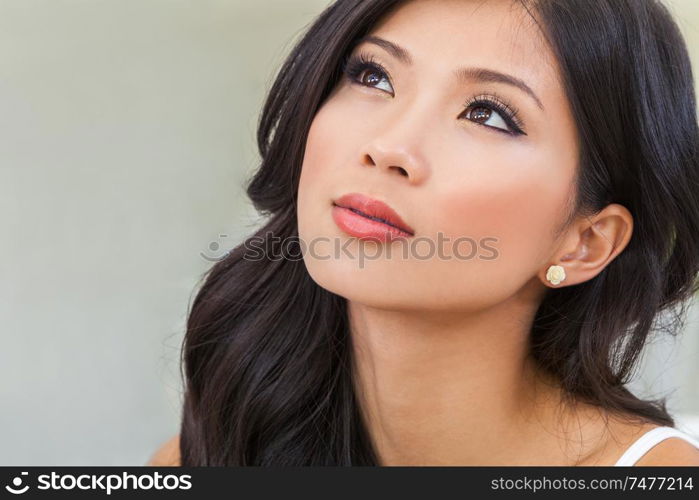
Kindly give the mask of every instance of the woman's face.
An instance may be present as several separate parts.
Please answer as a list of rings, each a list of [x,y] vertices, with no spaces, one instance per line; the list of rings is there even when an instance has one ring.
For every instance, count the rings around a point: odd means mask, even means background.
[[[573,119],[558,75],[556,62],[529,15],[512,1],[415,0],[402,4],[371,31],[380,44],[364,41],[351,52],[378,66],[352,66],[354,83],[345,75],[314,117],[307,139],[298,194],[298,226],[306,268],[319,285],[350,300],[377,307],[394,309],[477,310],[524,293],[543,291],[545,286],[537,276],[556,250],[555,230],[564,219],[573,187],[578,148]],[[346,193],[359,193],[388,204],[413,231],[413,235],[383,242],[356,238],[335,221],[334,209],[351,225],[371,225],[332,205]],[[384,44],[389,42],[403,48],[403,58]],[[515,78],[519,85],[506,82]]]

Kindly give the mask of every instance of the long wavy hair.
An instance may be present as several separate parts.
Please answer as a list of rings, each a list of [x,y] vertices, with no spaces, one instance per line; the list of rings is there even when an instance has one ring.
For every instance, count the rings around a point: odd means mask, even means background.
[[[683,38],[667,7],[655,0],[515,0],[533,17],[557,59],[581,144],[571,216],[596,213],[610,203],[623,204],[634,216],[634,230],[627,248],[592,280],[573,286],[547,290],[531,328],[531,354],[541,368],[558,380],[570,401],[585,401],[615,414],[663,425],[675,425],[664,400],[640,400],[625,387],[650,336],[659,333],[675,334],[684,326],[687,304],[697,290],[699,247],[699,138],[690,58]],[[266,255],[289,253],[288,243],[298,238],[296,200],[307,134],[314,115],[341,77],[342,65],[357,39],[368,33],[381,17],[404,2],[397,0],[338,0],[327,7],[310,25],[282,65],[267,96],[258,122],[257,141],[262,164],[246,184],[247,194],[264,218],[263,226],[204,273],[190,307],[180,356],[184,391],[180,436],[181,464],[187,466],[254,465],[380,465],[355,396],[353,383],[354,363],[345,299],[320,287],[310,277],[301,259],[244,258],[250,241],[265,241]]]

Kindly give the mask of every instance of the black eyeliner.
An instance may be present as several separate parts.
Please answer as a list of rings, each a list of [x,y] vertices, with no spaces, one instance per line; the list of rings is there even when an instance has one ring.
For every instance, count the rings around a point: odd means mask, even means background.
[[[521,135],[527,135],[523,130],[523,125],[518,116],[518,110],[512,106],[508,104],[494,92],[489,94],[478,94],[468,100],[464,106],[464,111],[470,107],[477,105],[483,107],[496,111],[501,115],[508,126],[512,130],[505,130],[501,128],[488,125],[483,125],[487,127],[508,135],[514,137]],[[377,73],[381,73],[389,82],[388,73],[381,63],[377,62],[372,54],[366,54],[360,51],[347,57],[342,65],[342,73],[353,82],[365,86],[358,78],[364,70],[371,70]]]

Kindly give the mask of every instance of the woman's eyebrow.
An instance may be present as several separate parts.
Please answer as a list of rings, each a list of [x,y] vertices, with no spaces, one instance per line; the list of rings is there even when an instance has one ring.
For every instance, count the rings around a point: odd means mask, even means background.
[[[487,68],[464,67],[455,69],[454,74],[459,82],[475,81],[501,83],[515,87],[521,90],[531,97],[536,103],[539,108],[543,111],[544,107],[541,101],[533,90],[522,80],[511,75]],[[397,59],[408,65],[412,65],[412,58],[407,50],[400,46],[390,41],[380,37],[372,35],[367,35],[358,40],[355,46],[365,42],[374,44],[386,50]]]

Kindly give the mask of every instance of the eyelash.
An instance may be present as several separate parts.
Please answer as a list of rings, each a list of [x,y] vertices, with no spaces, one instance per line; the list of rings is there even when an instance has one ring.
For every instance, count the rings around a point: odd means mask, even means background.
[[[488,125],[483,126],[511,136],[526,135],[523,130],[523,125],[519,115],[518,109],[508,104],[501,98],[493,92],[492,95],[484,94],[475,95],[468,99],[464,105],[465,109],[472,107],[482,107],[493,110],[499,113],[511,131],[508,131],[501,128]],[[351,56],[346,59],[342,66],[342,72],[354,83],[371,88],[373,87],[360,82],[362,81],[358,78],[364,70],[370,70],[381,74],[388,79],[388,73],[381,63],[376,61],[373,55],[367,55],[361,52],[356,55]]]

